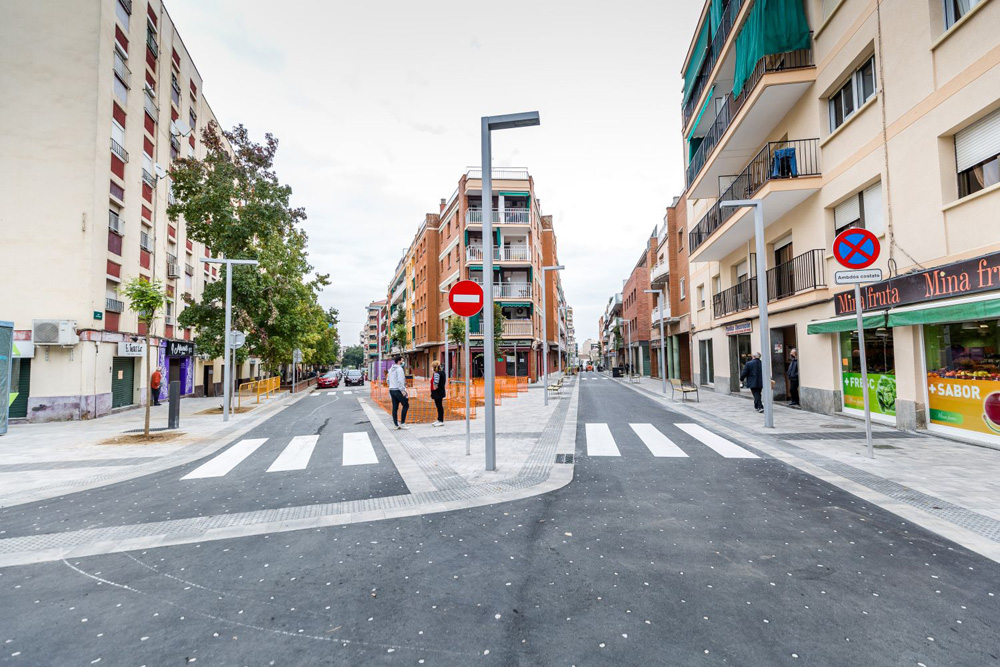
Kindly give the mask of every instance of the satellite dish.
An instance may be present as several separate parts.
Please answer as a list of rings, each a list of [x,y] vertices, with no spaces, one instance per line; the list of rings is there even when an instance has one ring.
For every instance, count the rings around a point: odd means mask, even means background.
[[[174,125],[177,132],[174,136],[179,137],[187,136],[191,132],[191,128],[182,120],[178,119],[179,120],[174,121]]]
[[[164,178],[167,174],[166,170],[158,163],[154,164],[154,169],[155,173],[158,178]]]

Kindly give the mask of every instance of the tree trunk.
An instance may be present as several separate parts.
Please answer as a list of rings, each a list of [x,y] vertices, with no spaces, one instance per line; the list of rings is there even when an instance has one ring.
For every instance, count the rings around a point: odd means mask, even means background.
[[[145,336],[147,375],[147,398],[145,408],[144,431],[144,437],[148,437],[150,433],[150,413],[152,400],[152,392],[151,379],[153,372],[150,363],[150,344],[149,325],[147,325],[147,330]]]

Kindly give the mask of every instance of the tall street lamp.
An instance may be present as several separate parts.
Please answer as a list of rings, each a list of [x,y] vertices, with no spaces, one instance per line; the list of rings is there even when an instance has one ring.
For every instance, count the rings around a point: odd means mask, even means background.
[[[225,363],[227,367],[224,388],[223,421],[229,421],[231,390],[230,385],[235,366],[233,361],[233,368],[229,368],[232,337],[231,326],[231,303],[232,281],[232,269],[234,265],[256,265],[260,263],[256,260],[242,260],[219,258],[200,258],[203,263],[226,264],[226,293],[224,330],[225,334]]]
[[[548,365],[547,360],[548,352],[547,329],[547,308],[546,304],[547,286],[547,273],[550,271],[559,271],[565,269],[564,265],[542,266],[542,329],[543,355],[543,368],[544,374],[543,378],[544,401],[544,405],[548,406]]]
[[[746,199],[742,200],[727,200],[719,202],[720,207],[727,208],[754,207],[754,220],[758,303],[763,387],[762,386],[765,420],[764,427],[773,428],[773,391],[771,385],[771,353],[768,317],[767,285],[765,257],[763,199]]]
[[[484,411],[486,471],[496,470],[495,408],[494,401],[495,364],[493,318],[493,249],[492,226],[493,219],[492,196],[491,131],[523,127],[536,126],[540,124],[540,117],[537,111],[519,113],[495,116],[486,116],[481,118],[482,171],[483,259],[484,293],[484,316],[490,319],[489,326],[484,326]]]
[[[662,380],[662,390],[665,395],[667,391],[665,352],[665,341],[663,317],[663,307],[666,297],[665,291],[655,290],[643,290],[646,293],[659,295],[659,305],[658,312],[660,335],[660,372]]]

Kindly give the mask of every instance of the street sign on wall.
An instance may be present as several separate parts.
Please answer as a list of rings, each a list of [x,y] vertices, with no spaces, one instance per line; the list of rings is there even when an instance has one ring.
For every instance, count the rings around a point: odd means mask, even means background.
[[[484,300],[483,287],[472,280],[462,280],[453,285],[448,294],[450,308],[455,314],[461,317],[472,317],[482,310]]]
[[[878,259],[880,252],[880,246],[879,242],[873,233],[867,230],[858,228],[850,228],[837,235],[833,245],[833,253],[836,260],[845,268],[858,270],[867,268]]]

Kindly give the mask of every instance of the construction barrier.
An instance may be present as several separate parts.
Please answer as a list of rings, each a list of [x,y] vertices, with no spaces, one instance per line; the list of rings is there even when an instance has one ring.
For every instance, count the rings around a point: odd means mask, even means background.
[[[431,423],[437,420],[436,406],[430,395],[429,380],[421,378],[414,379],[408,378],[406,383],[409,402],[407,417],[407,423]],[[464,381],[451,380],[443,404],[445,421],[465,420],[465,388]],[[392,402],[386,382],[369,381],[370,398],[390,415],[392,410]],[[475,418],[477,406],[484,404],[482,393],[473,387],[470,393],[470,418]]]
[[[237,387],[237,407],[239,408],[244,397],[249,398],[256,397],[256,403],[259,404],[262,394],[267,399],[279,390],[280,386],[280,376],[242,383]]]

